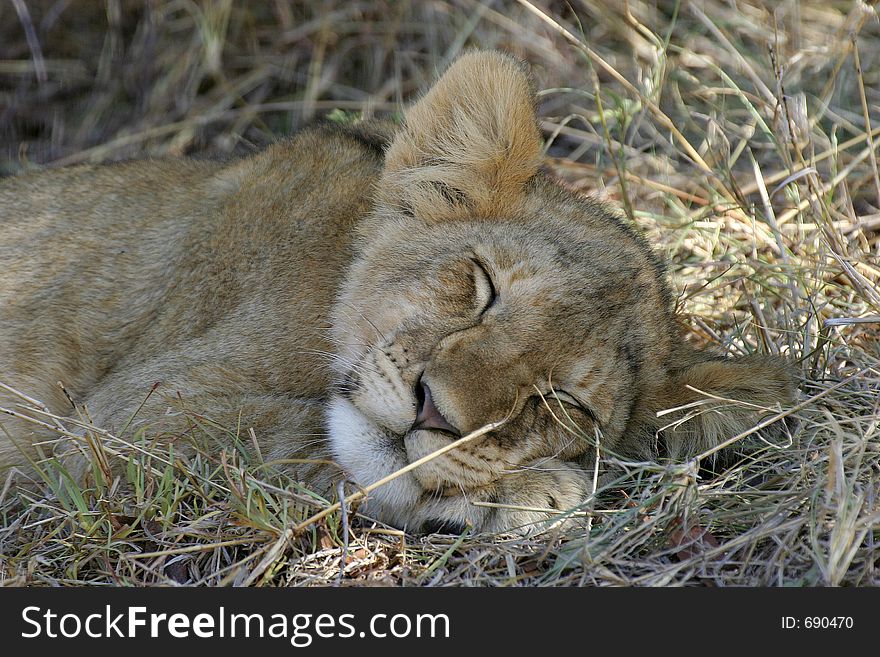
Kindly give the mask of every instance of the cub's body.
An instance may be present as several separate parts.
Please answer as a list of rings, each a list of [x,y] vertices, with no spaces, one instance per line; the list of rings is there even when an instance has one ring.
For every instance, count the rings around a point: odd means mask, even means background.
[[[45,403],[53,412],[63,416],[75,414],[58,382],[62,382],[72,398],[86,407],[97,426],[120,429],[158,383],[134,423],[161,421],[169,404],[167,393],[185,395],[186,406],[227,427],[235,427],[241,410],[248,425],[260,430],[264,458],[296,458],[298,437],[309,443],[308,458],[330,457],[315,438],[323,433],[322,407],[330,387],[328,356],[334,351],[329,334],[330,307],[352,257],[353,225],[368,212],[382,162],[379,142],[368,144],[355,131],[316,127],[250,158],[228,163],[182,160],[162,160],[67,168],[5,180],[0,188],[0,360],[4,382]],[[0,461],[6,465],[23,462],[20,450],[38,437],[58,436],[7,416],[2,423],[21,443],[0,439]],[[0,405],[11,410],[20,399],[0,389]],[[277,433],[279,416],[291,416]],[[267,420],[276,431],[264,432]]]
[[[583,502],[592,488],[592,460],[598,452],[643,458],[688,454],[731,436],[754,420],[753,410],[789,400],[793,383],[784,363],[760,357],[730,361],[694,351],[680,339],[661,267],[646,243],[609,208],[563,190],[539,171],[541,146],[530,85],[519,63],[498,53],[474,53],[461,58],[409,112],[401,128],[380,122],[312,128],[253,157],[227,163],[163,160],[47,171],[0,181],[0,381],[44,403],[55,416],[77,416],[58,381],[98,426],[117,434],[143,427],[151,440],[180,441],[191,430],[191,410],[211,426],[254,430],[264,460],[278,463],[317,491],[327,494],[342,475],[365,486],[491,422],[506,421],[501,428],[444,454],[375,490],[364,509],[378,519],[407,528],[458,527],[467,522],[488,531],[526,525]],[[58,452],[77,476],[85,476],[89,453],[76,420],[62,422],[72,435],[48,445],[59,432],[7,414],[0,419],[0,465],[21,467],[40,450]],[[698,412],[665,433],[656,411],[700,401]],[[0,406],[17,412],[19,397],[0,387]],[[744,406],[720,403],[715,398],[743,400]]]

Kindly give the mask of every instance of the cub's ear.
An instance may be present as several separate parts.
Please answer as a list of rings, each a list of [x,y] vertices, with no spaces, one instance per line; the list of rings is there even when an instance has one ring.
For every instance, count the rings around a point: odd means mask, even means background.
[[[385,171],[380,189],[380,199],[389,205],[428,220],[442,220],[463,217],[486,217],[508,213],[522,201],[524,183],[536,173],[541,157],[541,137],[536,118],[534,95],[524,65],[507,55],[489,50],[467,53],[457,59],[427,93],[405,113],[405,123],[387,151]]]
[[[688,359],[691,363],[671,372],[657,400],[659,415],[654,421],[658,429],[659,447],[663,455],[676,460],[693,457],[753,427],[762,419],[778,412],[795,400],[794,371],[783,358],[756,355],[735,359],[723,359],[693,352]],[[766,431],[785,430],[781,422],[768,427]]]

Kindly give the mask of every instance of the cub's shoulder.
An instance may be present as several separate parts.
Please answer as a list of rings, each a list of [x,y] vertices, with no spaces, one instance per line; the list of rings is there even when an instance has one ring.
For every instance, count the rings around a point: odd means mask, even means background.
[[[391,121],[377,120],[367,120],[354,123],[337,123],[325,120],[314,123],[297,132],[288,139],[276,143],[267,149],[275,154],[287,157],[295,157],[298,163],[312,163],[317,161],[332,162],[347,162],[362,161],[373,166],[380,165],[384,160],[385,152],[398,128]]]
[[[306,127],[287,138],[277,141],[258,153],[227,164],[217,177],[228,189],[248,190],[261,189],[260,193],[275,197],[280,194],[301,202],[307,200],[311,190],[321,190],[318,198],[313,198],[310,202],[325,203],[333,198],[370,195],[383,167],[386,148],[396,129],[393,123],[384,121],[370,120],[348,125],[329,122],[318,122]]]
[[[322,138],[345,142],[349,147],[357,148],[379,158],[383,158],[386,151],[398,129],[396,125],[386,120],[367,120],[355,123],[343,124],[336,124],[328,122],[322,122],[312,128]]]

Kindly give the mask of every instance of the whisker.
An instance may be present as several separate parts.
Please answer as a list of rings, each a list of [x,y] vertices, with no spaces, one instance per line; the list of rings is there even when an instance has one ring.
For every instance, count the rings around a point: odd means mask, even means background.
[[[337,299],[337,304],[343,304],[348,307],[360,316],[365,322],[371,326],[380,340],[384,343],[389,342],[386,338],[374,323],[368,318],[364,312],[354,306],[350,303],[342,301],[341,299]]]

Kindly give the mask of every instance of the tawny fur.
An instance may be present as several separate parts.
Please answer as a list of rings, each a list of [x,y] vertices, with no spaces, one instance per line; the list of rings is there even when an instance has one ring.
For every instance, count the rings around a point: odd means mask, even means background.
[[[364,510],[387,522],[412,529],[442,523],[496,530],[544,519],[543,513],[473,505],[473,501],[562,510],[576,505],[588,495],[596,435],[604,452],[649,459],[661,452],[681,459],[750,427],[763,411],[791,400],[794,382],[785,362],[765,356],[732,361],[692,350],[680,339],[661,266],[645,242],[610,208],[564,190],[539,172],[541,145],[530,82],[520,63],[500,53],[476,52],[462,56],[408,112],[401,128],[382,122],[312,128],[253,157],[230,163],[163,160],[53,170],[6,179],[0,185],[0,380],[40,400],[58,415],[73,414],[58,381],[87,409],[96,424],[114,432],[146,427],[149,435],[179,440],[189,429],[185,408],[226,426],[254,427],[265,460],[311,459],[312,463],[286,465],[294,476],[321,492],[330,492],[341,475],[368,484],[454,440],[442,431],[413,429],[419,384],[429,385],[437,411],[462,434],[507,416],[504,427],[376,490]],[[5,416],[0,437],[0,465],[23,467],[29,446],[54,434]],[[713,400],[684,422],[685,409],[659,419],[656,412],[706,398],[690,388],[752,406]],[[75,440],[60,444],[70,468],[86,476]],[[0,390],[0,407],[15,408],[16,398]]]

